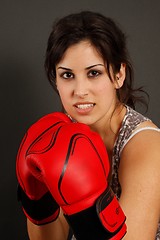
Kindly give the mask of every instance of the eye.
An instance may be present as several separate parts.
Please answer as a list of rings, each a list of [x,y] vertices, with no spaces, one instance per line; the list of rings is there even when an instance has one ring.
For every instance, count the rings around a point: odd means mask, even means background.
[[[65,79],[70,79],[74,77],[73,73],[69,72],[65,72],[61,74],[61,78],[62,77]]]
[[[100,75],[101,74],[100,71],[95,70],[91,70],[90,72],[89,70],[88,76],[91,77],[96,77]]]

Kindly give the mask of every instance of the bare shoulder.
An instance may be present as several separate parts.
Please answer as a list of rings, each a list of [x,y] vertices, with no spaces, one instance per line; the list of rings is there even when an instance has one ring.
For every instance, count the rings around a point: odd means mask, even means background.
[[[140,131],[136,134],[134,136],[127,144],[123,150],[121,156],[119,174],[120,180],[123,185],[124,178],[126,177],[130,178],[131,174],[134,174],[133,179],[140,178],[144,178],[147,174],[147,179],[153,178],[151,180],[155,179],[155,181],[160,179],[160,132],[155,130],[151,129],[150,128],[156,128],[156,126],[152,123],[148,122],[141,125],[139,129],[143,127],[149,127],[149,128],[144,130]]]
[[[124,159],[122,158],[129,159],[124,162],[125,163],[126,161],[126,165],[133,155],[134,158],[136,155],[136,159],[140,158],[141,156],[141,161],[138,160],[139,165],[144,162],[148,163],[147,162],[147,158],[149,160],[148,164],[153,164],[156,162],[158,163],[156,164],[160,164],[160,161],[155,161],[160,157],[160,130],[157,126],[151,122],[145,121],[147,122],[142,123],[136,130],[137,130],[137,132],[131,139],[123,150],[121,159]],[[153,156],[157,155],[154,161],[153,160]],[[152,161],[149,161],[151,156],[152,156]],[[136,164],[136,161],[132,162],[134,163],[135,162]],[[159,130],[159,131],[157,131],[155,130]]]
[[[121,156],[119,171],[119,178],[122,190],[120,202],[126,214],[127,218],[127,223],[129,227],[128,236],[124,239],[131,239],[136,231],[136,239],[154,239],[160,217],[160,151],[160,132],[153,130],[149,129],[144,131],[139,131],[127,144],[123,150]],[[148,122],[142,125],[141,127],[157,127],[153,124]]]

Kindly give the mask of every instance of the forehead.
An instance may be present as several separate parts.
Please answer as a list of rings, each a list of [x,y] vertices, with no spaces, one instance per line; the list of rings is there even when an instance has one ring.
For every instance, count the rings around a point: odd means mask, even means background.
[[[57,65],[58,66],[63,65],[78,64],[78,63],[86,65],[101,63],[101,64],[105,62],[104,61],[102,57],[99,53],[95,46],[92,45],[91,42],[87,41],[82,41],[73,45],[70,46],[65,52],[62,58]]]

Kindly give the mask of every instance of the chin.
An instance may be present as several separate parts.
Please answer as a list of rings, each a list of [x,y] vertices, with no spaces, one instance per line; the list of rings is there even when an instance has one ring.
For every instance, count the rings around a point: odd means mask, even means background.
[[[81,119],[83,118],[77,118],[76,121],[80,123],[86,124],[86,125],[90,126],[94,124],[94,122],[88,119],[83,119],[85,118]]]
[[[74,114],[72,114],[70,115],[73,122],[77,122],[85,124],[89,126],[94,125],[95,121],[95,118],[93,116],[85,115],[78,116]]]

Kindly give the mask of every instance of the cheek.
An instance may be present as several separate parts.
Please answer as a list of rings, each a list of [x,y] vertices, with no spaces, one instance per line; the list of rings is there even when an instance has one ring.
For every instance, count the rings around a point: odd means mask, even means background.
[[[114,87],[112,83],[108,81],[107,84],[105,81],[105,83],[100,85],[96,87],[96,91],[101,95],[112,96],[110,95],[115,95],[115,91],[116,92]]]
[[[68,97],[66,96],[68,96],[66,91],[59,91],[60,98],[62,103],[63,103],[63,106],[67,101]]]
[[[57,82],[57,87],[59,94],[62,99],[64,98],[65,100],[66,96],[67,94],[67,97],[69,93],[69,89],[65,84],[61,84]]]
[[[62,104],[66,111],[67,111],[67,109],[69,105],[70,101],[71,103],[70,98],[70,90],[69,92],[68,88],[66,88],[63,87],[58,89],[59,91],[59,96]]]
[[[103,105],[109,104],[109,106],[112,102],[113,104],[113,101],[116,101],[116,91],[113,85],[111,84],[113,83],[108,83],[110,84],[105,84],[102,86],[101,86],[96,90],[100,100]]]
[[[71,94],[73,87],[73,83],[72,82],[68,82],[57,79],[57,88],[59,92],[60,96],[65,97],[67,94],[67,96]]]

